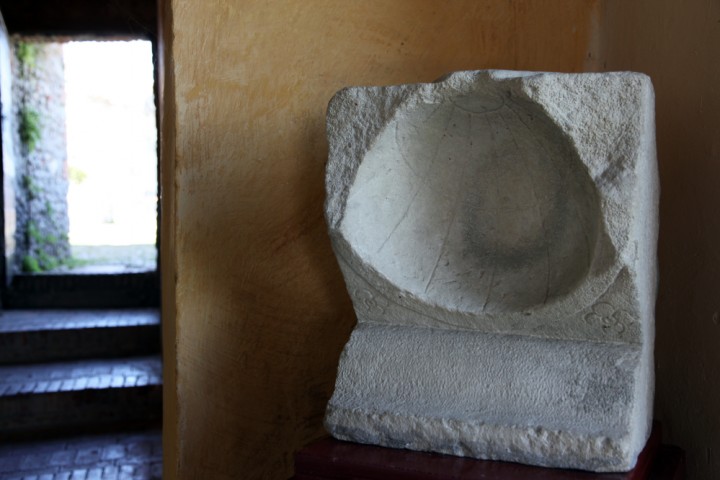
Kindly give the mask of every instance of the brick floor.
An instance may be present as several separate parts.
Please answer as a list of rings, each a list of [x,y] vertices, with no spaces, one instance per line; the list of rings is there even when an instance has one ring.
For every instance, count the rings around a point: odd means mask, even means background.
[[[129,327],[134,326],[159,325],[159,311],[155,309],[131,309],[127,310],[9,310],[3,311],[0,317],[0,333],[5,332],[94,328]]]
[[[81,436],[72,438],[0,445],[0,480],[96,480],[159,480],[162,475],[162,445],[160,432],[155,430],[145,432],[122,434]]]
[[[158,356],[125,359],[87,360],[47,364],[39,364],[0,366],[0,397],[33,393],[47,393],[88,389],[113,388],[162,384],[162,370],[161,361]]]
[[[161,478],[162,470],[162,451],[160,431],[152,430],[138,433],[84,436],[72,438],[10,444],[0,444],[0,480],[157,480]]]
[[[110,310],[7,310],[0,312],[0,364],[11,365],[92,358],[125,357],[147,355],[160,352],[160,312],[156,309],[114,309]]]

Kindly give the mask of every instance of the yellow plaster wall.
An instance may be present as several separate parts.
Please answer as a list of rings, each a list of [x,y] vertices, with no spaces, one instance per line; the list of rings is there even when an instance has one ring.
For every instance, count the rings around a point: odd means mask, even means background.
[[[594,65],[592,33],[598,2],[571,0],[458,0],[454,1],[406,0],[323,1],[169,0],[164,4],[165,92],[163,136],[163,289],[165,364],[165,479],[284,479],[292,473],[292,452],[322,434],[322,415],[333,386],[338,357],[355,320],[329,241],[322,213],[324,168],[327,151],[324,128],[325,106],[335,91],[347,85],[430,81],[447,72],[464,69],[497,68],[564,71],[579,71]]]
[[[663,421],[666,440],[685,448],[688,456],[688,479],[707,480],[720,478],[720,80],[720,3],[716,0],[638,0],[627,2],[605,1],[602,10],[602,68],[609,70],[638,70],[650,75],[655,86],[658,155],[661,185],[659,258],[660,264],[660,280],[656,329],[656,416]]]

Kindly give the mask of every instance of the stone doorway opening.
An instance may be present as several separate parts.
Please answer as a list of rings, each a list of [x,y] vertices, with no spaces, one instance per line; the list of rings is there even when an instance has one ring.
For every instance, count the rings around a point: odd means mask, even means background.
[[[12,166],[5,152],[6,246],[7,270],[12,274],[115,274],[153,272],[157,269],[157,229],[158,195],[157,136],[152,43],[148,40],[130,39],[96,40],[67,38],[51,39],[14,36],[11,43],[12,97]]]
[[[157,6],[155,2],[70,0],[58,8],[36,0],[0,0],[0,129],[3,189],[0,223],[4,226],[0,241],[0,269],[6,277],[0,283],[0,419],[0,437],[9,442],[55,437],[64,445],[79,434],[91,455],[96,461],[106,434],[117,444],[127,431],[157,438],[162,418],[162,369],[160,351],[159,272],[157,256],[157,129],[158,77]],[[74,43],[112,45],[137,44],[144,50],[144,66],[128,66],[118,49],[89,56],[74,78],[85,104],[73,113],[71,81],[72,60],[64,50]],[[160,452],[152,449],[153,470],[137,465],[101,465],[90,459],[78,470],[70,459],[48,469],[40,465],[16,475],[45,475],[48,471],[111,475],[124,472],[134,478],[153,478],[160,471]],[[146,246],[145,262],[116,261],[118,254],[77,252],[78,247],[127,250],[140,243]],[[78,199],[95,224],[78,227],[72,203]],[[138,81],[147,89],[139,108],[127,99]],[[131,149],[133,133],[142,132],[148,153]],[[142,221],[127,204],[144,202],[151,206]],[[138,241],[138,230],[144,223],[151,231]],[[80,133],[81,143],[73,147],[73,130]],[[73,115],[91,122],[73,126]],[[129,114],[137,110],[146,111],[142,120]],[[122,223],[133,226],[129,233],[117,229]],[[140,169],[136,163],[145,158],[150,164]],[[76,163],[78,149],[87,159]],[[109,113],[104,109],[113,105],[122,107]],[[131,193],[148,193],[133,201]],[[14,449],[9,462],[19,459]],[[90,182],[102,176],[99,186]],[[138,178],[147,171],[152,178]],[[85,189],[72,193],[78,184]],[[28,447],[47,448],[29,443]]]

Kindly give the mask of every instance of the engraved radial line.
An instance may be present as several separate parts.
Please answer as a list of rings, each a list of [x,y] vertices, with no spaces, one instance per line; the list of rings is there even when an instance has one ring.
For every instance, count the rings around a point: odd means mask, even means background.
[[[400,154],[401,158],[405,164],[417,178],[421,176],[418,173],[407,158],[406,153],[402,147],[403,143],[399,135],[400,126],[400,122],[396,122],[395,127],[395,142],[398,147]],[[427,122],[440,110],[441,106],[440,104],[431,111],[424,121]],[[417,125],[412,124],[416,134],[418,133]]]
[[[449,236],[453,225],[457,217],[457,212],[459,205],[459,201],[461,196],[458,192],[455,199],[453,203],[453,210],[451,214],[451,218],[449,219],[440,250],[435,262],[433,269],[425,285],[424,292],[427,293],[429,287],[435,275],[441,259],[446,249]]]
[[[462,188],[455,188],[455,197],[453,201],[453,205],[450,219],[449,219],[440,250],[435,262],[433,269],[425,285],[424,292],[427,293],[429,287],[433,280],[440,262],[446,250],[448,239],[452,228],[456,220],[461,198],[464,192]],[[463,162],[462,175],[459,177],[461,181],[466,178],[467,162]],[[468,138],[470,138],[471,124],[471,114],[468,112]]]
[[[582,228],[582,230],[586,252],[586,256],[585,254],[588,269],[590,268],[592,261],[592,251],[591,247],[590,240],[587,230],[587,224],[586,219],[581,213],[576,202],[570,202],[572,206],[574,212],[577,217]],[[567,177],[563,177],[563,181],[564,179]]]
[[[587,267],[590,268],[592,261],[592,251],[590,239],[587,230],[587,220],[580,211],[576,202],[570,202],[575,213],[581,225],[586,249],[586,255]],[[506,106],[517,116],[518,120],[530,130],[532,130],[528,124],[523,120],[521,115],[511,105],[517,105],[517,103],[511,100],[511,102]],[[547,151],[547,147],[541,142],[538,141],[536,137],[533,136],[534,143],[547,154],[549,159],[554,157]],[[578,179],[574,177],[574,181],[582,191],[584,190]],[[563,174],[562,177],[563,182],[567,181],[568,174]]]
[[[441,144],[442,136],[441,139],[437,144],[436,148],[429,166],[424,176],[420,180],[417,187],[413,193],[412,197],[408,202],[404,211],[399,220],[395,224],[386,238],[375,252],[378,253],[383,249],[389,240],[397,230],[402,222],[406,219],[410,209],[417,197],[423,185],[427,183],[430,173],[437,159]],[[447,120],[443,129],[444,134],[447,132],[447,128],[452,118],[452,114],[454,110],[454,106],[448,114]]]
[[[438,103],[437,105],[430,113],[425,119],[425,122],[429,121],[430,119],[434,117],[437,112],[440,111],[443,105],[442,103]]]
[[[404,151],[402,147],[402,143],[399,134],[400,122],[395,123],[395,142],[398,147],[399,153],[400,151],[400,156],[403,162],[414,175],[419,178],[420,176],[413,167],[408,160]]]
[[[393,300],[392,297],[387,297],[376,288],[368,279],[363,276],[363,274],[354,267],[352,262],[341,253],[337,253],[337,255],[348,269],[350,269],[353,273],[364,281],[368,289],[373,291],[376,295],[386,299],[390,303],[420,316],[430,319],[431,321],[440,323],[452,327],[458,327],[459,325],[449,322],[415,309],[411,308],[410,306],[401,304]]]
[[[505,104],[505,99],[501,97],[501,103],[497,108],[485,110],[481,112],[476,112],[463,107],[451,100],[451,103],[457,108],[467,113],[472,114],[486,114],[496,112],[502,109]]]
[[[494,287],[494,284],[497,271],[497,264],[494,263],[493,265],[485,300],[482,309],[483,313],[485,311],[490,301]],[[495,143],[495,137],[489,117],[486,113],[483,117],[484,117],[488,126],[488,130],[490,134],[490,140],[489,145],[490,153],[489,158],[496,158]],[[493,168],[493,173],[495,177],[494,186],[495,186],[496,196],[499,197],[500,193],[498,187],[498,172]]]
[[[546,261],[546,286],[543,304],[546,304],[549,297],[550,289],[550,273],[551,267],[549,247],[549,241],[545,224],[542,214],[539,207],[539,201],[532,168],[526,168],[530,175],[531,192],[535,201],[535,208],[541,225],[545,245]],[[515,144],[517,151],[521,151],[513,130],[509,126],[509,124],[501,112],[500,117],[506,126],[514,144]],[[523,160],[526,157],[522,156]]]

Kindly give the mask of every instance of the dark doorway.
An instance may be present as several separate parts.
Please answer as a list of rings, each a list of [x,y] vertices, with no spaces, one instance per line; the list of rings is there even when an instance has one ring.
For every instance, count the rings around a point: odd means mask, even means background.
[[[46,221],[44,217],[63,211],[48,196],[52,189],[43,187],[31,175],[10,164],[33,146],[33,123],[39,123],[37,107],[14,106],[16,125],[3,131],[4,211],[4,249],[3,268],[7,280],[2,287],[3,308],[70,308],[151,307],[159,305],[158,238],[137,240],[124,239],[116,228],[121,222],[140,224],[154,221],[156,232],[159,219],[157,173],[153,178],[154,192],[145,186],[140,200],[122,196],[121,188],[94,187],[101,195],[94,200],[83,199],[82,203],[101,215],[104,225],[86,228],[84,239],[67,230],[52,231],[52,227],[63,224],[63,219]],[[105,2],[78,0],[64,2],[61,9],[53,2],[39,0],[20,2],[0,0],[0,7],[10,35],[10,46],[3,47],[14,63],[26,56],[28,64],[35,62],[38,46],[69,45],[80,39],[85,46],[93,39],[100,45],[145,44],[153,57],[157,50],[156,6],[154,1],[124,0]],[[81,168],[65,165],[64,177],[71,197],[85,196],[90,189],[83,187],[90,175]],[[151,221],[127,207],[142,202],[151,213]],[[103,152],[96,152],[98,163],[115,154],[118,149],[110,146]],[[128,180],[127,174],[116,173],[114,178],[119,183]],[[157,92],[157,66],[151,69],[156,84],[152,87]],[[2,97],[5,105],[13,94],[7,91]],[[128,192],[139,185],[127,182]],[[104,171],[106,177],[114,175],[107,166]],[[86,132],[91,137],[97,137],[98,133]],[[14,137],[17,145],[8,147]],[[88,243],[89,230],[94,238]],[[122,136],[125,132],[117,131],[116,136]],[[157,125],[157,111],[153,122]]]
[[[12,62],[22,61],[26,80],[37,77],[28,68],[37,68],[42,56],[56,66],[63,47],[73,41],[99,41],[107,45],[117,42],[140,42],[151,59],[149,84],[156,97],[145,106],[151,115],[142,120],[131,120],[152,142],[157,130],[157,6],[154,0],[64,0],[0,0],[0,9],[6,28],[0,20],[0,89],[3,192],[0,221],[3,226],[0,291],[0,437],[4,442],[34,440],[56,436],[68,438],[101,432],[118,445],[123,442],[115,434],[130,430],[157,445],[162,411],[162,370],[160,350],[159,274],[157,227],[159,218],[157,170],[154,185],[141,187],[142,201],[150,205],[150,235],[132,241],[150,248],[149,261],[137,267],[125,263],[84,266],[63,264],[63,258],[78,258],[72,250],[70,216],[67,212],[53,217],[50,212],[58,209],[69,187],[54,183],[54,172],[61,171],[64,181],[81,183],[92,176],[109,176],[112,181],[94,189],[102,191],[104,198],[85,200],[104,213],[99,227],[87,227],[88,235],[104,236],[103,247],[113,247],[123,235],[112,228],[134,214],[122,211],[132,200],[122,197],[122,182],[133,182],[132,175],[114,170],[116,166],[104,164],[95,172],[61,162],[53,165],[51,156],[38,155],[43,133],[41,120],[64,116],[65,108],[42,114],[42,108],[66,95],[41,86],[41,96],[22,105],[13,103]],[[124,471],[136,478],[151,478],[158,470],[161,452],[150,446],[148,472],[135,465],[96,465],[89,472]],[[80,127],[88,135],[126,135],[115,121],[127,111],[106,114],[100,110],[83,113],[98,122],[116,125],[108,130]],[[34,178],[14,157],[19,154],[31,154],[31,161],[48,171]],[[103,162],[121,148],[109,146],[90,153]],[[92,94],[89,110],[107,103],[119,103],[107,96]],[[66,138],[65,121],[56,123],[57,143]],[[36,464],[20,476],[46,474]],[[120,197],[120,207],[104,202],[113,195]],[[122,83],[111,86],[116,92],[126,87]],[[64,146],[46,151],[66,152]],[[38,89],[32,80],[26,90]]]

